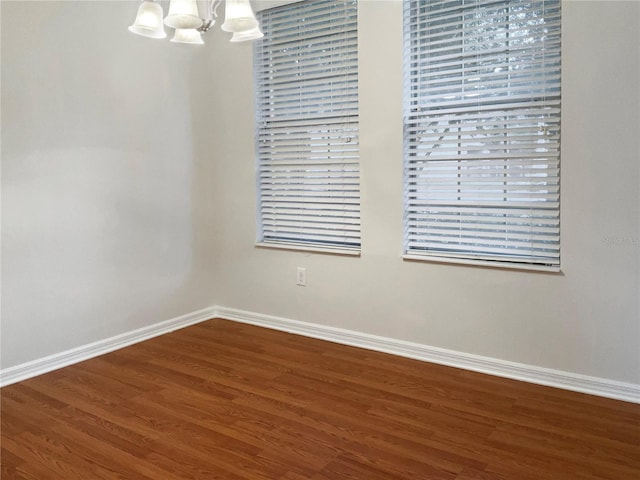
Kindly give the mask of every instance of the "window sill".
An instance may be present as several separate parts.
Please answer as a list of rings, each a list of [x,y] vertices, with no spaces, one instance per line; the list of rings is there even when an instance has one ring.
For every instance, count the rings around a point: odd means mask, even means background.
[[[555,266],[535,264],[517,263],[510,263],[502,261],[495,261],[481,260],[469,258],[461,258],[441,257],[433,255],[405,254],[401,257],[405,260],[453,264],[485,267],[514,270],[533,271],[552,273],[561,273],[560,265]]]
[[[257,242],[255,246],[259,248],[285,250],[309,252],[315,253],[330,254],[349,256],[360,256],[360,249],[350,248],[328,247],[321,247],[304,244],[290,243]]]

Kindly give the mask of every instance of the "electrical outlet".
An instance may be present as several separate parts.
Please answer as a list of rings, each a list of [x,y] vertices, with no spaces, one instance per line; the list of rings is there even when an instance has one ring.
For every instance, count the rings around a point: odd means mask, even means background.
[[[306,268],[302,267],[297,267],[296,278],[296,285],[301,286],[306,286]]]

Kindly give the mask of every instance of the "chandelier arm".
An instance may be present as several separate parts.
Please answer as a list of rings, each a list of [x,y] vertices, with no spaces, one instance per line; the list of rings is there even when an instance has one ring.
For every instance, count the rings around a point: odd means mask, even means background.
[[[220,5],[223,1],[224,0],[212,0],[211,5],[211,9],[214,20],[217,19],[218,15],[217,14],[217,10]]]
[[[210,7],[212,18],[208,19],[203,19],[203,25],[197,29],[199,32],[204,33],[210,30],[214,25],[217,19],[217,9],[223,0],[211,0],[211,7]]]

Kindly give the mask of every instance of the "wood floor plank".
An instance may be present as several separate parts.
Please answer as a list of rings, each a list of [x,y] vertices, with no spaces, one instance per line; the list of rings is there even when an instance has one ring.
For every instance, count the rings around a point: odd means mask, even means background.
[[[80,457],[75,456],[69,447],[63,444],[50,444],[45,440],[27,432],[17,437],[6,437],[2,438],[3,447],[22,460],[22,464],[15,466],[15,475],[30,478],[36,478],[40,480],[61,478],[73,480],[88,478],[104,479],[109,478],[119,478],[115,475],[104,476],[101,468],[96,464],[89,465]],[[3,469],[14,465],[7,465],[8,459],[2,458]]]
[[[41,480],[105,479],[352,480],[638,480],[640,476],[640,405],[524,383],[218,319],[214,319],[136,345],[0,389],[0,472],[2,479]]]
[[[19,477],[17,470],[24,462],[24,460],[10,451],[3,447],[0,447],[0,479],[20,478]]]

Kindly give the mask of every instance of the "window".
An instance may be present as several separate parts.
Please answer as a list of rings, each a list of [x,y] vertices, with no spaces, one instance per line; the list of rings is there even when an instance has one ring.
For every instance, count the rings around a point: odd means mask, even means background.
[[[558,270],[559,264],[560,40],[560,1],[484,0],[405,0],[404,174],[405,203],[404,238],[405,258],[439,260]]]
[[[258,16],[266,36],[256,45],[254,59],[257,123],[257,140],[260,240],[263,245],[275,245],[303,248],[308,247],[356,253],[360,250],[360,200],[359,185],[357,33],[357,0],[307,0],[302,2],[262,11]]]

